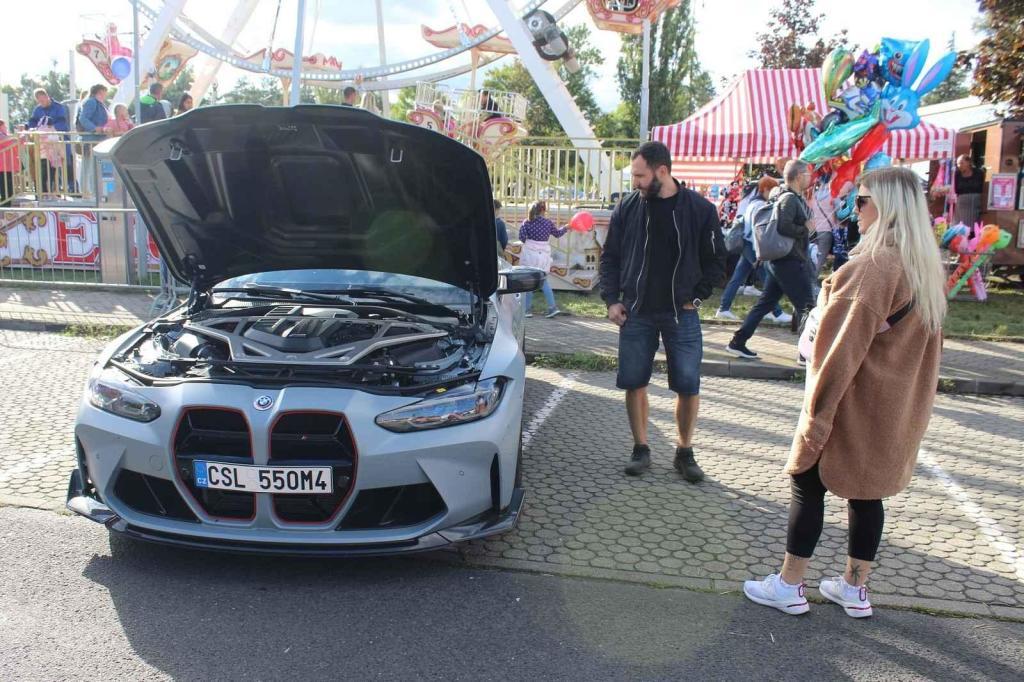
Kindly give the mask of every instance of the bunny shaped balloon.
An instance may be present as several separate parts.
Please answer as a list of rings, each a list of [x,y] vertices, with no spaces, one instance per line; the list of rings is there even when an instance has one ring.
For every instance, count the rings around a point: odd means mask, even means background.
[[[882,92],[881,122],[889,129],[912,129],[919,124],[918,107],[921,97],[935,88],[946,78],[952,69],[956,60],[956,54],[951,52],[939,59],[926,74],[916,88],[912,86],[925,65],[929,49],[929,41],[925,39],[916,45],[903,64],[900,85],[896,86],[891,82],[887,83]]]

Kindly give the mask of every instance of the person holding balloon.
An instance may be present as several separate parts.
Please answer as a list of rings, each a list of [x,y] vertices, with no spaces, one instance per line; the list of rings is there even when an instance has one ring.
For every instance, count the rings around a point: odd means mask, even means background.
[[[884,514],[882,499],[899,493],[909,485],[934,403],[942,346],[941,326],[946,312],[943,268],[921,184],[911,169],[887,168],[866,173],[860,181],[856,203],[863,235],[848,264],[825,279],[816,310],[810,315],[800,343],[809,363],[803,405],[785,470],[791,477],[791,497],[784,559],[780,572],[743,583],[744,594],[753,601],[795,616],[809,611],[802,582],[823,528],[825,492],[848,500],[849,536],[845,573],[820,581],[819,592],[855,619],[873,615],[866,585],[882,537]]]
[[[519,264],[523,266],[537,268],[548,274],[552,263],[550,237],[560,238],[567,232],[568,227],[558,228],[545,216],[547,209],[546,202],[538,201],[530,207],[527,219],[521,225],[519,237],[523,244]],[[542,289],[548,307],[545,317],[552,318],[562,313],[557,307],[552,288],[546,276]],[[533,292],[526,292],[523,296],[523,304],[526,317],[532,317],[532,304]]]

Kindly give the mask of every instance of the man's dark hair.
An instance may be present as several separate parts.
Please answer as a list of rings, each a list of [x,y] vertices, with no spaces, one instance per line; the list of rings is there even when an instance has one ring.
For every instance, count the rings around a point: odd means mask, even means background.
[[[346,86],[343,91],[343,97],[346,99],[357,92],[355,88],[351,86]]]
[[[650,141],[642,144],[631,156],[631,161],[639,157],[643,158],[649,167],[654,171],[660,166],[665,166],[671,173],[672,161],[671,155],[666,145],[660,142],[654,141]]]
[[[152,95],[157,96],[161,94],[163,90],[163,85],[158,82],[154,82],[149,87],[149,93]]]
[[[95,97],[100,91],[105,92],[109,89],[105,85],[101,84],[96,84],[91,87],[89,93],[89,97]]]
[[[495,211],[499,210],[502,208],[502,204],[500,200],[494,199],[493,203],[493,207]]]

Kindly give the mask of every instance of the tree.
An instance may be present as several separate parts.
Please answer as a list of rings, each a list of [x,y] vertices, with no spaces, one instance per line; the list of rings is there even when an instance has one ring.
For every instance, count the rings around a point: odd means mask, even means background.
[[[265,77],[255,82],[246,77],[242,77],[231,90],[219,97],[218,103],[223,104],[245,103],[260,104],[267,106],[281,106],[283,94],[280,80],[272,77]]]
[[[987,102],[1005,107],[1005,114],[1012,116],[1024,116],[1024,28],[1024,0],[979,0],[980,18],[976,26],[986,35],[975,49],[962,54],[964,61],[975,65],[972,93]]]
[[[163,99],[169,101],[173,109],[177,109],[181,96],[186,93],[191,89],[194,79],[194,73],[191,66],[187,66],[181,71],[173,82],[164,88]]]
[[[408,86],[400,89],[396,100],[391,106],[390,111],[390,115],[392,119],[405,122],[408,121],[408,114],[415,106],[416,86]]]
[[[525,125],[531,136],[542,137],[557,137],[566,135],[543,95],[526,68],[517,58],[511,63],[494,68],[487,73],[483,83],[483,88],[522,94],[529,102]],[[586,118],[593,124],[600,116],[601,112],[589,84],[596,75],[595,66],[603,64],[604,58],[599,49],[590,43],[590,30],[584,23],[566,29],[565,33],[576,55],[580,68],[576,73],[569,73],[562,62],[558,62],[557,69],[566,86]]]
[[[664,13],[651,28],[650,78],[649,85],[650,101],[649,122],[650,126],[674,123],[690,115],[714,95],[714,88],[709,75],[701,68],[694,46],[694,29],[691,0],[685,0],[676,7]],[[621,52],[617,64],[617,77],[621,98],[626,107],[627,137],[634,138],[639,137],[639,125],[643,59],[641,35],[623,35]]]
[[[26,74],[22,75],[18,86],[3,85],[3,92],[8,96],[9,118],[9,131],[15,125],[19,125],[26,122],[37,104],[33,94],[34,90],[41,87],[45,89],[55,101],[66,102],[72,100],[69,90],[69,76],[64,73],[59,73],[55,70],[56,62],[54,67],[44,75],[33,77]]]
[[[759,48],[748,52],[748,56],[759,60],[761,68],[777,69],[788,68],[819,68],[833,48],[848,45],[847,29],[825,41],[819,34],[824,13],[815,14],[816,0],[782,0],[782,4],[769,11],[768,31],[757,34],[756,38]],[[814,41],[808,47],[806,37]]]

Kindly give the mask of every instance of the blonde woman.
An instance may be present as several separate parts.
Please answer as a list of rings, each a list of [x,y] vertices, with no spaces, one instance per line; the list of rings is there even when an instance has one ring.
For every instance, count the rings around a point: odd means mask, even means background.
[[[946,310],[941,262],[920,182],[910,169],[890,168],[869,172],[861,180],[856,201],[862,240],[851,253],[851,261],[824,281],[820,294],[803,407],[786,469],[792,484],[786,551],[781,572],[759,581],[745,581],[744,592],[752,601],[795,615],[809,611],[802,581],[822,529],[825,491],[848,500],[849,543],[845,574],[821,581],[818,591],[854,618],[873,614],[865,585],[880,542],[884,520],[882,499],[899,493],[909,484],[921,441],[929,421],[935,396],[942,343],[941,326]]]
[[[114,106],[114,115],[106,127],[106,132],[113,137],[117,137],[132,129],[134,125],[130,118],[127,104],[119,103]]]

